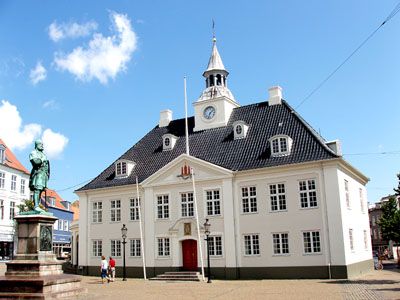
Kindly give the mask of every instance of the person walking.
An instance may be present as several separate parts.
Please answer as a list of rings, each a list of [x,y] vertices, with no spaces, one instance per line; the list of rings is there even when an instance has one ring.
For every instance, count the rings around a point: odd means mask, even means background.
[[[102,283],[104,283],[104,279],[107,279],[108,281],[107,273],[108,267],[108,263],[104,255],[103,257],[102,255],[101,260],[102,258],[101,263],[101,275]]]
[[[109,259],[109,280],[113,282],[115,281],[115,267],[116,263],[114,259],[110,256]]]

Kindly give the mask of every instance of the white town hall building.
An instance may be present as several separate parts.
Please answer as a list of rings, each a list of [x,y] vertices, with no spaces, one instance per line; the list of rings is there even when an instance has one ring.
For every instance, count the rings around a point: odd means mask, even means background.
[[[195,116],[188,118],[190,155],[186,155],[185,119],[173,120],[171,110],[161,111],[159,124],[92,181],[76,191],[80,202],[79,239],[78,255],[73,256],[73,264],[81,266],[84,274],[99,275],[100,255],[116,257],[117,273],[121,274],[123,248],[120,229],[124,223],[128,229],[126,253],[127,276],[132,277],[143,277],[136,181],[138,177],[143,229],[144,250],[147,276],[151,277],[167,271],[199,269],[201,260],[195,214],[194,195],[197,199],[204,263],[206,258],[203,223],[207,217],[211,225],[211,264],[213,277],[229,279],[268,278],[348,278],[373,269],[367,203],[366,183],[369,179],[342,158],[339,141],[327,142],[300,117],[282,97],[281,87],[269,88],[269,101],[240,106],[227,86],[228,73],[223,64],[214,39],[211,56],[205,73],[206,87],[194,105]],[[181,174],[186,165],[193,169],[196,184]]]

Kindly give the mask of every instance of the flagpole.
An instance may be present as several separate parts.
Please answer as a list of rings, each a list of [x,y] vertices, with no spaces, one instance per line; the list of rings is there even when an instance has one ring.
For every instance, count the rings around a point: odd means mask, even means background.
[[[138,209],[139,215],[139,222],[140,232],[141,250],[143,265],[144,280],[147,280],[146,271],[145,258],[144,245],[143,236],[142,225],[141,206],[141,201],[139,192],[138,179],[136,175],[136,182],[137,198],[139,206],[139,211]]]
[[[185,127],[186,145],[186,154],[189,155],[189,142],[188,125],[188,115],[187,100],[186,83],[186,75],[184,78],[184,91],[185,109]]]
[[[193,168],[190,168],[190,173],[192,178],[193,192],[194,201],[195,207],[195,215],[197,227],[197,235],[198,239],[200,256],[201,266],[201,272],[203,281],[205,281],[204,269],[204,265],[202,249],[202,244],[200,234],[200,230],[198,214],[197,198],[196,195],[195,182]]]
[[[193,195],[195,210],[195,214],[197,230],[198,246],[200,254],[201,270],[202,278],[205,282],[204,267],[202,248],[202,243],[200,235],[200,230],[198,214],[198,210],[196,193],[195,182],[194,173],[192,168],[190,168],[190,174],[192,179],[193,191]],[[186,146],[186,153],[189,157],[190,156],[189,147],[189,142],[188,123],[187,102],[186,75],[184,78],[184,89],[185,111],[185,124]]]

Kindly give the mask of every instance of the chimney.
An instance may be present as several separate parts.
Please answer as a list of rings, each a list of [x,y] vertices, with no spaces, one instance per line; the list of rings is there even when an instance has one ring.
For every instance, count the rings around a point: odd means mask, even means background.
[[[341,144],[340,140],[332,140],[334,141],[330,141],[326,142],[326,145],[336,154],[340,156],[342,156],[342,153]]]
[[[168,109],[160,112],[159,128],[160,127],[164,127],[168,126],[170,122],[172,119],[172,111]]]
[[[281,104],[282,96],[282,88],[279,86],[275,86],[268,89],[269,93],[269,97],[268,101],[269,105],[276,105]]]

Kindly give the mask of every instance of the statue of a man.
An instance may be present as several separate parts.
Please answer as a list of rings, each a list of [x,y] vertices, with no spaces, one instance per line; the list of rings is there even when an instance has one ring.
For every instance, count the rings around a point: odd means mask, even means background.
[[[41,211],[39,206],[40,202],[40,196],[43,191],[47,188],[47,183],[49,179],[50,175],[50,164],[46,156],[43,152],[44,148],[41,140],[35,140],[35,149],[30,153],[29,158],[32,165],[32,170],[30,176],[29,187],[33,194],[33,198],[35,205],[35,210]]]

